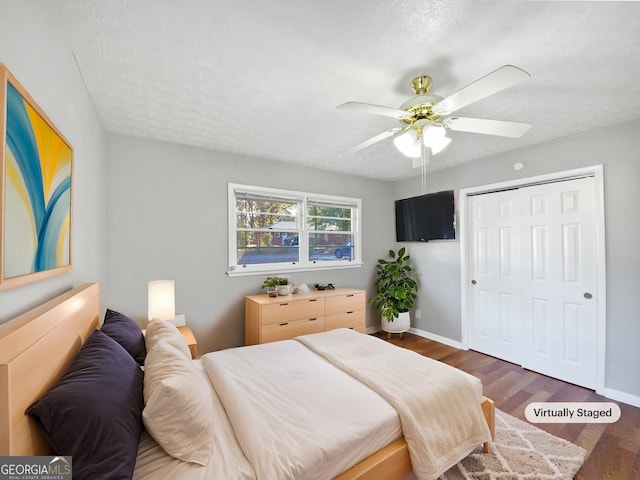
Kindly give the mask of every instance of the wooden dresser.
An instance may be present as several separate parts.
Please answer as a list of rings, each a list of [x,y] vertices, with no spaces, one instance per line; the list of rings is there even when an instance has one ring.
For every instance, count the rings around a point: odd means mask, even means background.
[[[245,345],[251,345],[287,339],[306,334],[315,333],[342,327],[354,329],[362,333],[366,333],[366,291],[348,288],[336,288],[335,290],[315,291],[275,297],[270,297],[266,294],[249,296],[245,297]]]

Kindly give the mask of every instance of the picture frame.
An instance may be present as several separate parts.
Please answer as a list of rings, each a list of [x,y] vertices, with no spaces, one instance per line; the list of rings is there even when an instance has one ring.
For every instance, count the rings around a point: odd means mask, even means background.
[[[71,145],[26,90],[4,64],[0,63],[0,290],[19,286],[69,271],[72,267],[72,217],[73,149]]]

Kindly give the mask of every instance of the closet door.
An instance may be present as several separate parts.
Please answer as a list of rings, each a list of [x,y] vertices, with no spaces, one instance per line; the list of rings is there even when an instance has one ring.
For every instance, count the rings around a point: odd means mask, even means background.
[[[470,335],[470,348],[522,365],[531,370],[594,389],[596,378],[596,272],[595,190],[593,178],[583,178],[470,197],[471,217],[471,238],[470,269],[472,281]]]
[[[472,279],[471,300],[470,345],[472,349],[512,362],[520,364],[522,319],[520,312],[519,229],[519,194],[517,189],[470,197],[470,208],[472,219],[471,251]]]
[[[523,350],[527,353],[522,360],[522,365],[526,368],[573,383],[590,388],[596,388],[596,349],[597,327],[596,280],[597,270],[594,178],[584,178],[521,189],[525,211],[521,217],[522,274],[521,278],[523,330],[524,336]]]

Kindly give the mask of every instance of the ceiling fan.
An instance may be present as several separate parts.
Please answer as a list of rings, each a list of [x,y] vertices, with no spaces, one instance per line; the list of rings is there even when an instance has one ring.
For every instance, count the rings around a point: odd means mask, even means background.
[[[422,158],[422,167],[429,162],[429,157],[442,151],[452,140],[445,135],[447,130],[485,134],[516,138],[522,136],[532,126],[527,123],[475,118],[452,116],[453,113],[475,102],[522,82],[530,76],[526,71],[511,65],[505,65],[488,74],[445,98],[428,92],[432,82],[431,76],[422,76],[414,78],[411,84],[416,95],[397,108],[383,106],[359,102],[348,102],[338,106],[337,109],[358,111],[395,118],[402,124],[377,135],[342,152],[339,157],[357,152],[372,145],[388,138],[393,138],[395,146],[406,156],[414,158]]]

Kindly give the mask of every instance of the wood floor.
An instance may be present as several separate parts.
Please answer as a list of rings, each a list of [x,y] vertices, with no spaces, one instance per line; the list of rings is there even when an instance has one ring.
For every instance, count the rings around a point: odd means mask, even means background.
[[[406,332],[401,340],[397,334],[389,342],[454,366],[479,378],[483,383],[484,395],[494,400],[497,408],[525,421],[524,409],[530,402],[551,401],[581,401],[594,402],[611,400],[597,394],[593,391],[526,370],[516,365],[477,352],[460,350]],[[613,424],[535,424],[539,428],[585,448],[588,453],[587,460],[576,476],[575,480],[640,480],[640,409],[616,401],[622,410],[621,419]],[[386,339],[386,334],[379,332],[378,337]]]

